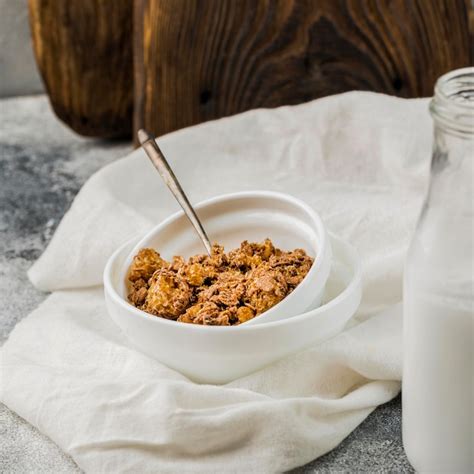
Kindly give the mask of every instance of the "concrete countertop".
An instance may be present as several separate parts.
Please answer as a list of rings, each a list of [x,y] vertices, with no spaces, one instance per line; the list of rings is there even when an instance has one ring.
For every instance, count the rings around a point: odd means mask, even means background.
[[[107,142],[79,137],[64,126],[54,116],[45,96],[0,100],[0,321],[0,343],[4,342],[15,325],[41,302],[46,296],[31,285],[26,276],[26,271],[45,248],[60,220],[83,183],[97,169],[127,154],[132,148],[129,143]],[[378,408],[333,451],[307,465],[293,471],[294,474],[314,473],[392,472],[397,473],[414,472],[406,459],[401,442],[401,409],[400,396],[393,401]],[[72,459],[61,451],[53,442],[4,406],[0,404],[0,473],[68,473],[81,472]]]

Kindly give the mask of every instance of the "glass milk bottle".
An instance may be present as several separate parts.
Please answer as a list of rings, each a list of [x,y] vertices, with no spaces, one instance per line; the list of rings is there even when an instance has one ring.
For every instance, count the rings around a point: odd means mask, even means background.
[[[473,241],[474,237],[473,201],[474,129],[474,67],[453,71],[441,77],[437,82],[430,108],[434,123],[434,146],[431,165],[431,178],[428,192],[406,260],[404,287],[404,358],[402,392],[403,428],[403,442],[409,460],[417,472],[474,473],[474,395],[473,391],[474,377]]]

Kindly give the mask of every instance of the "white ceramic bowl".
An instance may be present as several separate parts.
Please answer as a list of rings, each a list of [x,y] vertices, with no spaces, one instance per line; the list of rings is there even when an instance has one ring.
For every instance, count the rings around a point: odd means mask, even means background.
[[[321,306],[308,312],[280,321],[256,325],[241,325],[233,327],[207,326],[179,323],[150,315],[128,304],[123,294],[123,266],[137,240],[124,245],[111,256],[104,271],[104,283],[106,302],[109,314],[137,349],[145,353],[171,368],[200,383],[225,383],[258,370],[277,360],[334,336],[343,329],[358,307],[361,296],[361,271],[358,258],[353,248],[339,239],[331,235],[331,241],[334,253],[334,260]]]
[[[244,323],[246,325],[260,324],[287,318],[318,306],[330,271],[332,254],[330,242],[322,220],[314,210],[303,202],[289,195],[266,191],[252,191],[222,195],[199,203],[195,207],[211,241],[220,243],[228,251],[239,246],[243,240],[260,242],[269,237],[276,247],[286,250],[302,248],[315,258],[314,264],[302,282],[282,301],[264,313]],[[186,258],[199,253],[206,253],[203,246],[183,212],[179,211],[155,227],[137,243],[126,260],[122,269],[123,275],[123,292],[125,296],[126,275],[133,257],[141,248],[150,247],[155,249],[166,259],[170,259],[175,255],[181,255]]]

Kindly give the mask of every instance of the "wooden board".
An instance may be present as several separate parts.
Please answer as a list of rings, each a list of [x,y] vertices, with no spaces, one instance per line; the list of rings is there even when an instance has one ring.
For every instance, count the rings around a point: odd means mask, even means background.
[[[132,136],[133,84],[132,31],[133,21],[133,0],[29,0],[30,23],[35,56],[53,108],[56,114],[74,130],[82,135],[105,137],[115,137]]]
[[[135,82],[134,130],[143,126],[158,135],[201,122],[258,107],[275,107],[287,104],[295,104],[328,95],[356,89],[377,91],[404,97],[431,96],[436,78],[447,71],[469,65],[471,45],[468,24],[469,0],[134,0],[134,48]]]
[[[406,97],[430,96],[437,77],[449,70],[472,64],[474,51],[469,33],[469,15],[473,19],[469,0],[86,0],[76,1],[54,0],[29,0],[31,29],[37,62],[53,107],[58,116],[80,134],[103,137],[124,137],[144,126],[159,135],[193,124],[259,107],[271,107],[302,102],[327,95],[355,89],[370,90]]]

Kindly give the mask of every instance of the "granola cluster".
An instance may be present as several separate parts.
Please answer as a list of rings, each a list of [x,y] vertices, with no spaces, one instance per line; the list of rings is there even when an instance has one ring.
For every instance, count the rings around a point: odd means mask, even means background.
[[[155,249],[144,248],[135,256],[128,273],[129,292],[128,297],[131,304],[151,314],[165,318],[182,322],[207,325],[237,325],[255,317],[269,309],[283,299],[304,279],[314,261],[302,248],[287,252],[274,247],[271,240],[267,239],[262,243],[242,242],[239,248],[233,250],[226,254],[222,246],[214,244],[211,255],[199,255],[191,257],[187,262],[180,256],[175,256],[171,262],[165,261]]]

